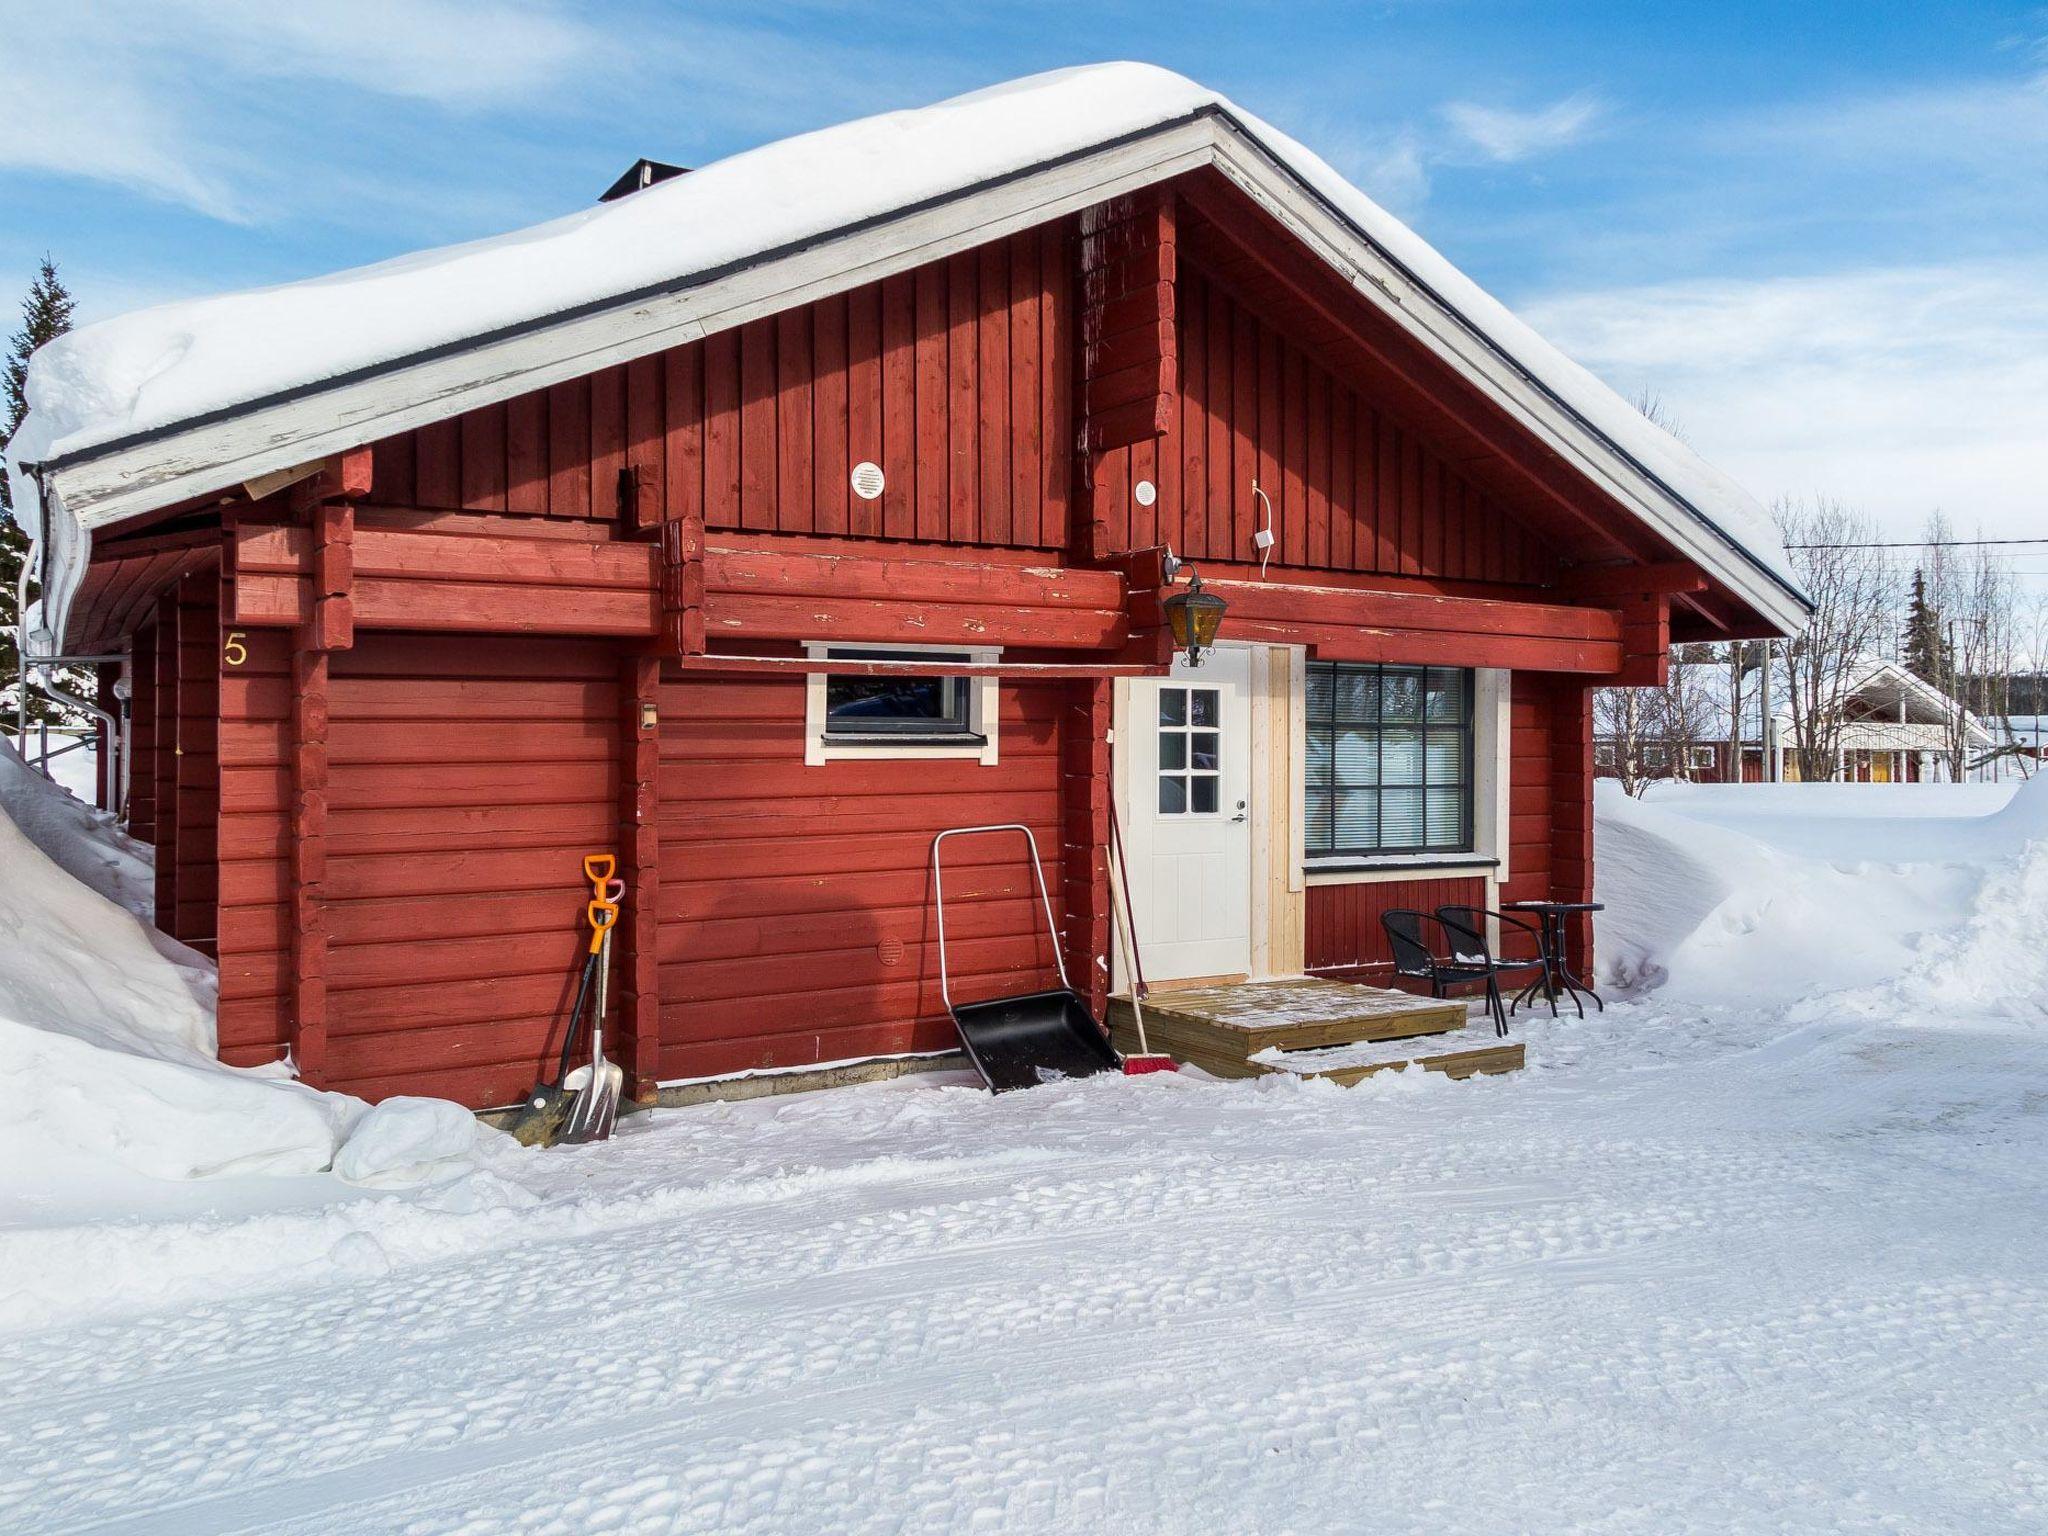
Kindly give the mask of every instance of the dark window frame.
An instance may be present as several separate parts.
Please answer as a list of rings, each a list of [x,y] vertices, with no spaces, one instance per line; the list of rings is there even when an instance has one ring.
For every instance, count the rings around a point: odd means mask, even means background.
[[[1304,697],[1305,733],[1304,794],[1305,815],[1304,852],[1308,859],[1403,857],[1473,854],[1476,850],[1476,733],[1474,716],[1477,677],[1474,669],[1398,664],[1311,661]],[[1422,791],[1421,841],[1408,843],[1386,841],[1383,799],[1375,803],[1375,842],[1339,842],[1337,826],[1338,796],[1342,789],[1385,791],[1388,787]],[[1386,777],[1385,730],[1411,728],[1420,734],[1420,778],[1390,785]],[[1345,731],[1375,734],[1373,782],[1344,782],[1339,775],[1338,737]],[[1455,841],[1432,841],[1429,835],[1429,799],[1431,790],[1459,791],[1459,834]],[[1456,720],[1432,722],[1427,718],[1430,674],[1456,673],[1460,679],[1460,706]],[[1375,714],[1372,720],[1348,718],[1338,709],[1340,677],[1369,675]],[[1430,775],[1430,731],[1459,733],[1459,767],[1456,781],[1433,780]],[[1387,720],[1381,706],[1388,676],[1416,678],[1417,710],[1414,720]],[[1315,677],[1320,673],[1328,677],[1325,711],[1317,713]],[[1310,801],[1319,788],[1327,795],[1320,828]],[[1328,769],[1320,784],[1313,773],[1320,752]]]
[[[946,693],[946,712],[939,716],[887,715],[834,719],[832,693],[835,686],[871,681],[888,675],[826,675],[822,738],[838,742],[887,742],[908,745],[987,745],[986,733],[975,726],[975,679],[965,676],[919,677],[914,680],[937,682]],[[973,656],[967,651],[907,651],[875,648],[830,646],[825,650],[824,659],[973,664]]]

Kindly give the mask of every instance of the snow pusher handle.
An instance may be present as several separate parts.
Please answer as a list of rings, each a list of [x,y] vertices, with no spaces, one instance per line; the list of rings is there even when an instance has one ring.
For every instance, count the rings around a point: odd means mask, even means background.
[[[617,860],[614,854],[585,854],[583,861],[584,874],[601,896],[603,886],[610,882],[616,874]]]
[[[946,935],[941,854],[941,844],[950,837],[997,833],[1016,833],[1025,838],[1062,990],[1072,991],[1061,952],[1059,932],[1054,917],[1034,835],[1027,826],[1016,822],[946,829],[937,834],[932,841],[932,875],[937,918],[937,936],[942,1000],[948,1009],[952,1009],[946,955]]]
[[[593,899],[587,906],[587,917],[593,931],[588,952],[594,954],[598,953],[606,934],[615,924],[619,915],[619,906],[615,903]]]

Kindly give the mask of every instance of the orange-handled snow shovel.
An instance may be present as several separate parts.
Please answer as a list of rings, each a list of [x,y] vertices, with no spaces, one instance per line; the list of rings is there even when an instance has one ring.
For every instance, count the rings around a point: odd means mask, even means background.
[[[603,1030],[606,1016],[611,937],[619,915],[624,883],[614,878],[616,859],[610,855],[590,855],[584,861],[585,875],[591,880],[594,894],[585,911],[592,930],[590,953],[596,964],[591,1020],[591,1062],[574,1070],[564,1080],[563,1087],[575,1095],[563,1125],[561,1140],[572,1144],[608,1139],[615,1124],[623,1085],[623,1069],[605,1057]]]
[[[551,1146],[558,1140],[565,1120],[578,1094],[569,1085],[571,1066],[588,1017],[585,1012],[600,963],[599,923],[609,926],[615,915],[593,920],[592,942],[587,948],[553,1078],[535,1083],[506,1127],[509,1134],[526,1146]],[[601,897],[614,882],[615,857],[608,855],[590,855],[584,861],[585,874]]]

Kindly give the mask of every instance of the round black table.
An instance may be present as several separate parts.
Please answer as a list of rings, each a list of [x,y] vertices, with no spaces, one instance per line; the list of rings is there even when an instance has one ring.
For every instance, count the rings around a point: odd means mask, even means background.
[[[1538,919],[1542,970],[1513,1000],[1518,1007],[1541,993],[1556,1014],[1556,1000],[1560,989],[1570,996],[1583,1018],[1582,996],[1591,998],[1603,1013],[1605,1004],[1590,985],[1574,975],[1568,967],[1565,940],[1565,925],[1568,915],[1604,911],[1604,903],[1523,900],[1503,903],[1501,911],[1529,913]]]

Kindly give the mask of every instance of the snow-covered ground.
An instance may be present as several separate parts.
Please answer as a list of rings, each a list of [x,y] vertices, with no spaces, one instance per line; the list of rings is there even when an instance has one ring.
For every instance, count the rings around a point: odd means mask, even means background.
[[[55,1206],[0,1232],[0,1529],[231,1532],[1113,1531],[1118,1532],[2037,1532],[2048,1527],[2047,1021],[2038,937],[2048,916],[2048,795],[1871,788],[1788,802],[1778,790],[1601,801],[1603,945],[1638,991],[1587,1020],[1523,1019],[1530,1070],[1461,1084],[1410,1073],[1346,1090],[1288,1079],[1222,1084],[1184,1075],[1058,1085],[994,1100],[956,1076],[636,1117],[611,1145],[494,1157],[399,1192],[372,1193],[322,1174],[167,1183],[159,1220],[82,1223]]]

